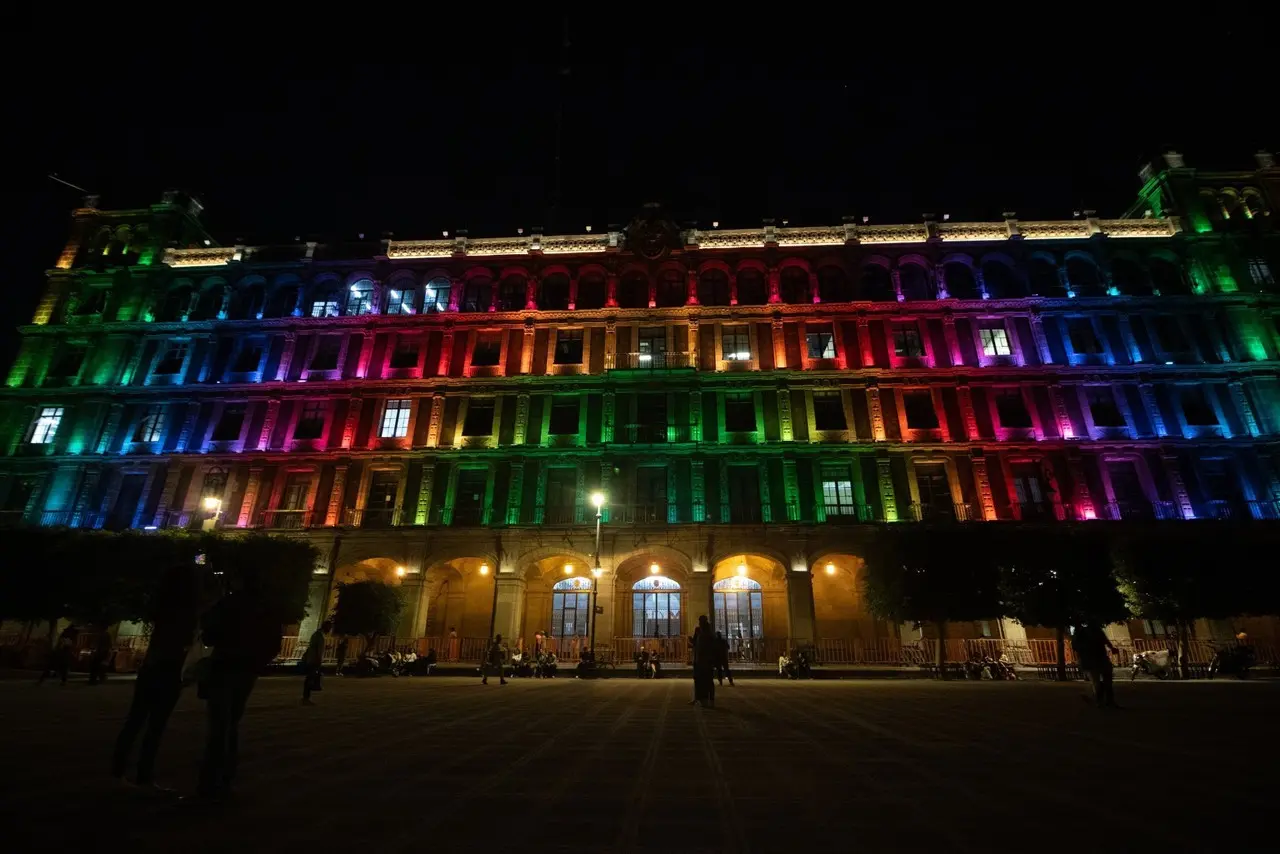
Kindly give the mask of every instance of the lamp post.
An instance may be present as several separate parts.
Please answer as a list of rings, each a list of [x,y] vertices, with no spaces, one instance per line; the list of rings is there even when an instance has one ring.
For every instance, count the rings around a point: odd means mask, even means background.
[[[595,518],[596,522],[595,550],[593,555],[592,580],[592,591],[590,635],[590,642],[592,653],[595,654],[596,644],[595,638],[597,618],[598,584],[603,571],[600,562],[601,533],[602,521],[602,509],[607,497],[603,492],[598,491],[591,493],[591,501],[596,510]]]
[[[222,508],[222,500],[215,496],[206,496],[202,502],[203,509],[212,515],[202,523],[202,530],[207,531],[214,530],[217,526]]]

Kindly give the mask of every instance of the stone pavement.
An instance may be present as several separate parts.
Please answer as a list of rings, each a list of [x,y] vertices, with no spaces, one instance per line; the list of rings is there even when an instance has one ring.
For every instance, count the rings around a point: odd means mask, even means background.
[[[87,844],[99,851],[248,851],[581,852],[988,850],[1013,846],[1026,850],[1275,850],[1272,814],[1280,799],[1275,721],[1280,718],[1280,682],[1120,683],[1117,696],[1127,709],[1102,713],[1081,701],[1083,684],[891,681],[791,682],[754,680],[721,691],[715,711],[688,707],[689,680],[516,681],[505,687],[469,679],[328,679],[315,707],[299,706],[299,678],[260,679],[244,721],[241,772],[234,801],[215,807],[186,807],[169,798],[112,786],[104,777],[110,745],[133,685],[123,679],[99,688],[0,682],[0,801],[5,812],[4,847],[27,837],[45,849]],[[175,713],[160,761],[160,781],[188,790],[193,782],[203,729],[202,707],[189,691]]]

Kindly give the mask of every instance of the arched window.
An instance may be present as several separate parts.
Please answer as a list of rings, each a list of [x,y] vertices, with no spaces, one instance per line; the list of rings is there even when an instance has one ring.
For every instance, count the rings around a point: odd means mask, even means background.
[[[579,275],[577,297],[574,308],[581,310],[594,310],[603,308],[607,301],[607,283],[601,274],[594,272],[590,272]]]
[[[735,651],[755,640],[763,637],[762,600],[762,588],[758,582],[741,575],[723,579],[713,584],[713,605],[715,617],[715,628],[723,634]]]
[[[200,293],[199,298],[194,308],[189,315],[188,320],[194,321],[215,319],[221,307],[224,287],[215,284],[205,287]]]
[[[544,310],[568,310],[570,282],[568,276],[562,273],[554,273],[543,278],[539,283],[539,291],[537,297],[538,308]]]
[[[278,318],[291,316],[296,306],[298,297],[298,290],[296,286],[287,285],[274,288],[269,294],[264,311],[264,317],[271,318]]]
[[[157,320],[161,322],[178,322],[183,320],[191,304],[192,291],[191,287],[180,287],[172,290],[166,295]]]
[[[1069,257],[1066,264],[1068,280],[1073,291],[1079,296],[1098,296],[1103,294],[1102,280],[1098,268],[1092,260],[1079,256]]]
[[[705,306],[726,306],[730,305],[729,282],[728,277],[723,270],[712,268],[703,271],[699,277],[698,284],[698,297],[699,303]]]
[[[1180,268],[1172,262],[1164,258],[1154,257],[1147,262],[1152,286],[1162,295],[1185,295],[1192,292]]]
[[[853,291],[848,277],[843,269],[839,267],[829,265],[818,269],[819,291],[820,300],[824,303],[850,302],[854,299]]]
[[[590,593],[593,585],[590,579],[583,577],[572,577],[557,582],[553,587],[553,609],[551,635],[557,637],[588,636],[590,627]]]
[[[809,293],[809,277],[807,272],[802,268],[795,266],[789,266],[782,269],[780,276],[780,295],[782,302],[787,304],[800,305],[811,302],[811,297]]]
[[[687,285],[686,276],[682,271],[669,268],[661,272],[657,288],[656,301],[658,307],[676,307],[684,305],[687,301]]]
[[[966,263],[952,262],[944,265],[944,270],[948,294],[951,298],[971,300],[980,298],[975,277],[972,270]]]
[[[998,299],[1016,298],[1025,296],[1024,288],[1013,268],[999,260],[988,260],[982,264],[983,279],[989,298]]]
[[[369,280],[360,280],[349,287],[346,301],[345,316],[358,316],[372,313],[374,309],[374,283]]]
[[[637,637],[676,637],[682,634],[680,585],[672,579],[662,576],[650,576],[638,580],[633,586],[633,635]]]
[[[327,282],[316,286],[311,297],[309,309],[307,316],[314,318],[339,317],[341,307],[340,296],[335,283]]]
[[[617,300],[620,308],[648,308],[649,286],[648,277],[640,271],[633,270],[622,277],[618,287]]]
[[[892,302],[896,300],[891,278],[889,271],[882,265],[873,263],[865,265],[862,269],[859,299],[881,302]]]
[[[908,262],[899,266],[899,274],[902,292],[904,300],[931,300],[936,299],[935,286],[929,271],[919,264]]]
[[[427,283],[424,289],[424,302],[423,309],[424,313],[432,313],[445,312],[449,310],[452,286],[451,280],[444,277],[436,277]]]
[[[1117,256],[1112,262],[1112,282],[1122,295],[1140,296],[1151,295],[1151,285],[1145,273],[1137,263],[1130,259]]]
[[[1036,296],[1059,297],[1065,297],[1056,266],[1048,258],[1038,257],[1032,260],[1030,266],[1030,275],[1031,293]]]
[[[523,275],[511,274],[502,279],[499,290],[498,311],[518,311],[524,309],[527,301],[527,280]],[[546,308],[539,298],[539,308]]]
[[[766,305],[768,297],[767,287],[764,275],[756,268],[744,268],[737,273],[737,286],[738,304],[743,305]]]
[[[494,298],[494,288],[492,280],[487,276],[477,276],[467,281],[463,290],[463,298],[461,308],[462,312],[476,312],[480,313],[490,311]]]

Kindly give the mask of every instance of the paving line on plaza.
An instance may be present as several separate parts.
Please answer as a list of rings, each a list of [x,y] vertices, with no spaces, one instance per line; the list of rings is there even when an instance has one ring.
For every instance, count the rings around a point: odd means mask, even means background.
[[[696,720],[703,753],[711,769],[716,789],[724,846],[723,850],[729,852],[750,852],[750,844],[743,830],[742,821],[733,798],[719,754],[714,745],[704,714],[715,710],[705,710],[699,707]]]
[[[613,845],[614,852],[630,852],[637,849],[640,821],[653,788],[652,779],[657,762],[676,683],[668,683],[646,750],[627,801],[627,807],[619,833]]]

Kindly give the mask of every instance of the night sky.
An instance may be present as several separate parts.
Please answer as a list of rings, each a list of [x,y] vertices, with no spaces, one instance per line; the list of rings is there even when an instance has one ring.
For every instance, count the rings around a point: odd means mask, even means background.
[[[50,171],[101,196],[104,208],[149,205],[168,187],[188,188],[206,204],[205,223],[223,244],[380,234],[422,239],[464,227],[474,235],[511,234],[518,225],[572,232],[624,222],[646,201],[661,201],[676,219],[756,227],[765,216],[796,224],[838,222],[842,215],[870,216],[873,222],[911,221],[928,211],[958,218],[1065,217],[1084,207],[1119,215],[1135,195],[1139,167],[1171,146],[1183,151],[1191,166],[1248,169],[1258,148],[1279,148],[1273,65],[1251,36],[1257,22],[1200,17],[1152,20],[1090,17],[1061,20],[1063,8],[1007,7],[1008,16],[983,22],[939,16],[923,5],[905,17],[832,17],[810,4],[803,20],[781,21],[783,6],[760,7],[759,24],[722,22],[635,4],[569,16],[567,50],[562,19],[526,5],[522,17],[485,6],[466,7],[458,25],[433,15],[311,31],[309,22],[277,37],[206,11],[203,25],[171,23],[159,48],[128,40],[69,36],[44,65],[12,53],[4,59],[14,143],[7,189],[9,288],[25,323],[45,270],[53,264],[80,194],[45,178]]]

